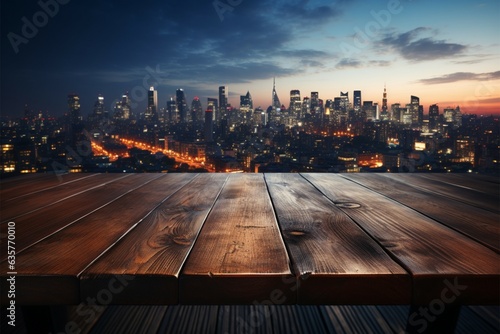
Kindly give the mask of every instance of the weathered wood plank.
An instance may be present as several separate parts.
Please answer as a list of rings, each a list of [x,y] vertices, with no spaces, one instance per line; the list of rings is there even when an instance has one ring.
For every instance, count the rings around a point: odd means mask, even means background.
[[[124,179],[122,175],[116,175],[116,178],[93,189],[52,205],[43,208],[34,212],[21,216],[15,220],[16,226],[16,249],[18,253],[33,244],[67,226],[72,224],[102,207],[124,195],[128,192],[158,177],[158,174],[137,174],[133,175],[129,174]],[[0,244],[6,245],[7,232],[7,224],[0,224]],[[6,246],[1,246],[5,251],[0,254],[0,261],[6,260],[7,256]]]
[[[439,182],[422,177],[418,173],[402,174],[397,174],[385,173],[380,175],[386,177],[388,182],[392,182],[396,181],[405,183],[416,189],[422,189],[434,194],[439,194],[452,199],[496,213],[500,213],[500,205],[498,197],[471,189],[460,187],[450,184]]]
[[[179,284],[180,292],[180,302],[184,304],[247,304],[264,300],[278,300],[289,303],[295,302],[295,295],[287,282],[295,280],[290,271],[288,257],[279,230],[262,174],[231,174],[219,197],[206,221],[181,273]]]
[[[488,194],[488,195],[496,197],[498,199],[500,196],[500,186],[497,182],[493,182],[494,178],[490,181],[485,178],[478,178],[478,175],[472,174],[456,174],[450,173],[444,174],[430,174],[420,174],[420,177],[426,178],[432,180],[436,182],[442,182],[454,185],[458,187],[475,191]],[[498,203],[500,204],[500,200]]]
[[[178,304],[178,277],[182,266],[207,216],[215,202],[227,178],[227,174],[202,174],[173,195],[156,209],[118,243],[82,274],[81,279],[82,294],[83,298],[97,294],[101,289],[106,288],[109,281],[114,275],[132,275],[134,279],[123,292],[115,296],[113,303],[120,304]]]
[[[469,238],[410,209],[342,177],[329,174],[305,174],[303,175],[335,203],[356,203],[360,206],[342,209],[374,238],[402,265],[412,274],[413,286],[413,304],[424,305],[436,299],[441,300],[444,294],[448,300],[468,304],[498,304],[500,294],[499,286],[500,278],[500,255]],[[370,175],[363,179],[366,183],[377,175]]]
[[[49,304],[78,304],[80,300],[80,284],[78,276],[95,260],[145,217],[163,201],[191,180],[196,175],[190,174],[174,174],[170,175],[158,174],[158,178],[129,193],[87,217],[32,246],[23,252],[17,255],[16,301],[20,304],[44,305]],[[127,286],[134,277],[113,277],[108,283],[108,289],[100,291],[96,297],[98,303],[112,303],[109,299]],[[2,262],[0,266],[2,275],[8,271],[6,262]],[[5,277],[1,276],[1,283],[5,285]],[[6,294],[1,296],[6,299]]]
[[[495,213],[462,203],[448,197],[408,185],[403,179],[389,179],[380,175],[356,174],[358,175],[345,175],[343,176],[409,207],[449,227],[461,232],[497,252],[500,252],[500,232],[499,215]]]
[[[107,183],[115,181],[117,178],[117,174],[97,174],[95,177],[81,178],[73,182],[64,184],[56,187],[47,188],[40,192],[36,192],[22,197],[18,199],[12,199],[2,203],[2,224],[10,220],[14,220],[23,215],[34,212],[43,208],[66,200],[82,192],[85,192],[102,186]],[[118,177],[129,177],[130,173],[129,174],[121,175]]]
[[[14,178],[4,179],[0,181],[0,201],[3,202],[21,196],[25,196],[30,193],[40,191],[47,188],[55,187],[87,178],[96,176],[99,174],[85,174],[77,173],[57,175],[53,173],[37,173],[35,174],[31,174],[13,177]]]
[[[394,304],[409,303],[411,292],[410,278],[406,271],[392,260],[379,245],[345,214],[298,174],[266,174],[266,179],[284,237],[298,276],[302,277],[298,291],[299,303],[336,304]]]

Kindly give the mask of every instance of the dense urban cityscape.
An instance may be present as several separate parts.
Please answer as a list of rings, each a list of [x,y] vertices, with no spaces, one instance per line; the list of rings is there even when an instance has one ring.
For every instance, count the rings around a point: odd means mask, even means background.
[[[269,172],[471,172],[498,174],[500,145],[498,117],[462,114],[459,106],[447,106],[431,105],[426,114],[418,96],[410,96],[409,102],[388,104],[388,93],[385,87],[381,93],[382,103],[363,100],[361,91],[341,92],[338,98],[322,100],[318,92],[302,95],[299,90],[291,90],[287,106],[279,99],[274,80],[271,98],[271,105],[267,108],[254,107],[250,92],[240,97],[240,106],[233,106],[228,103],[228,86],[219,86],[217,98],[208,98],[205,109],[199,97],[194,97],[189,107],[184,90],[180,89],[161,106],[156,88],[150,86],[146,110],[132,110],[133,103],[128,93],[114,103],[114,110],[106,110],[103,96],[98,96],[90,113],[84,115],[89,106],[81,106],[78,94],[67,95],[68,109],[64,116],[56,118],[45,112],[38,112],[27,106],[21,119],[2,119],[2,160],[1,169],[2,177],[26,173],[47,172]]]

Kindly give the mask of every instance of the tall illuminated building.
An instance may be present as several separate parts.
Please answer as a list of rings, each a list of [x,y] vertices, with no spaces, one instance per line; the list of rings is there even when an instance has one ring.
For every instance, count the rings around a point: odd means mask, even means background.
[[[247,94],[243,96],[240,96],[240,112],[243,114],[245,114],[249,112],[253,112],[253,102],[251,94],[247,90]]]
[[[122,98],[120,102],[121,108],[121,118],[125,120],[126,120],[130,119],[131,115],[131,107],[130,98],[128,92],[127,92],[121,96],[123,97]]]
[[[185,94],[183,89],[177,89],[176,94],[176,98],[177,110],[179,117],[179,123],[183,123],[187,122],[187,115],[188,111],[186,99]]]
[[[380,120],[384,121],[388,121],[389,119],[388,107],[387,102],[387,93],[385,85],[384,88],[382,103],[382,109],[380,113]]]
[[[98,121],[103,118],[104,118],[106,114],[105,109],[104,102],[104,98],[100,93],[94,105],[93,114],[92,113],[92,118],[94,121]]]
[[[311,111],[317,110],[316,109],[319,105],[319,93],[317,92],[311,92],[311,98],[310,96],[311,102]]]
[[[146,121],[156,121],[158,118],[158,93],[153,86],[151,86],[148,92],[148,105],[144,117]]]
[[[299,118],[301,117],[301,113],[302,105],[300,94],[300,90],[291,90],[290,93],[290,98],[289,113],[295,118]]]
[[[438,131],[439,127],[439,108],[437,104],[432,104],[434,105],[429,106],[429,130],[430,132],[434,132]]]
[[[216,116],[217,121],[219,121],[222,119],[227,119],[227,115],[228,97],[228,86],[220,86],[219,89],[219,111]]]
[[[384,88],[382,107],[382,113],[386,113],[388,112],[387,97],[387,93],[385,85]]]
[[[199,98],[200,97],[194,97],[194,98],[191,104],[191,119],[193,123],[200,122],[198,121],[203,121],[203,111],[201,102]]]
[[[178,123],[178,119],[177,104],[174,98],[172,97],[171,96],[169,100],[167,100],[166,108],[167,118],[167,122],[170,124],[174,124]]]
[[[355,90],[353,93],[353,107],[354,111],[358,113],[361,109],[362,105],[362,98],[361,91],[359,90]]]
[[[422,125],[423,121],[423,106],[420,105],[420,101],[419,97],[415,96],[412,95],[411,98],[409,108],[409,113],[411,114],[412,120],[412,126],[415,127],[419,127]]]
[[[276,90],[275,77],[273,80],[272,103],[273,110],[276,110],[281,109],[281,104],[278,96]]]
[[[215,121],[219,119],[217,115],[219,114],[218,111],[219,107],[218,103],[218,99],[212,98],[207,98],[207,109],[210,109],[212,112],[213,120]]]
[[[80,97],[76,94],[69,94],[68,97],[68,111],[71,125],[72,124],[79,124],[82,122],[83,118],[81,114]]]
[[[340,92],[340,109],[342,113],[347,113],[350,103],[349,98],[349,94],[348,92],[344,93],[345,92]]]
[[[303,98],[302,107],[302,116],[300,117],[304,118],[308,116],[305,115],[310,115],[311,109],[311,103],[310,98],[306,96],[306,97]]]

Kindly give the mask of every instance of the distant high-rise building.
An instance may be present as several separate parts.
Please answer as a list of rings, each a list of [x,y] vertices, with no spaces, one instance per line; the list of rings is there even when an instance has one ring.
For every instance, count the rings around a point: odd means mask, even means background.
[[[228,96],[228,86],[220,86],[219,89],[219,112],[216,116],[216,118],[219,122],[222,119],[226,119],[227,117]]]
[[[205,113],[204,132],[205,132],[204,136],[205,140],[206,143],[210,143],[213,142],[213,109],[208,107]]]
[[[462,115],[460,109],[461,108],[457,106],[456,108],[449,107],[444,109],[443,115],[444,119],[444,120],[448,125],[453,127],[455,129],[459,128],[462,124]]]
[[[179,117],[179,122],[183,123],[187,122],[188,109],[187,106],[186,97],[183,89],[177,89],[176,92],[176,98],[177,110]]]
[[[122,97],[121,103],[122,107],[123,119],[127,120],[128,119],[131,117],[131,109],[130,100],[128,92],[122,95]]]
[[[68,122],[65,126],[65,143],[73,149],[78,150],[77,146],[83,141],[87,140],[83,134],[84,127],[83,122],[83,118],[81,114],[80,105],[80,99],[78,95],[74,94],[68,94],[68,117],[69,125]],[[76,166],[80,164],[79,160],[75,157],[67,156],[67,161],[69,166]]]
[[[434,104],[429,107],[429,129],[431,132],[436,131],[439,129],[439,108],[437,104]]]
[[[320,104],[319,93],[317,92],[311,92],[310,103],[310,110],[311,114],[317,117],[320,115]]]
[[[301,100],[300,94],[300,90],[291,90],[290,93],[290,99],[289,112],[293,117],[297,118],[301,118],[302,103]]]
[[[371,121],[375,120],[376,118],[376,109],[373,103],[373,101],[363,101],[363,110],[366,116],[366,120]]]
[[[423,106],[420,105],[420,101],[419,97],[415,96],[412,95],[409,107],[409,113],[411,114],[412,120],[412,126],[415,127],[419,127],[422,125],[423,121]]]
[[[240,96],[240,112],[244,114],[253,111],[253,100],[248,90],[247,93],[247,94],[243,96]]]
[[[396,103],[391,105],[391,120],[399,123],[400,121],[401,123],[401,105],[400,103]]]
[[[220,113],[218,111],[219,107],[218,106],[218,99],[212,98],[207,98],[207,109],[213,110],[212,111],[213,120],[216,121],[216,120],[221,117],[217,115]]]
[[[304,118],[308,116],[306,115],[310,115],[311,111],[311,102],[310,98],[306,96],[306,97],[303,98],[302,107],[302,113],[301,118]]]
[[[359,90],[355,90],[353,93],[353,108],[356,113],[357,113],[361,110],[362,102],[362,98],[361,91]]]
[[[347,112],[349,109],[350,102],[349,99],[348,92],[345,93],[341,92],[340,93],[340,99],[341,97],[340,104],[340,109],[343,113],[347,113]]]
[[[167,122],[171,124],[175,124],[179,122],[178,117],[177,104],[174,98],[170,97],[170,98],[171,99],[167,100],[166,109],[167,117]]]
[[[276,90],[275,77],[273,80],[272,103],[271,107],[272,106],[274,110],[277,110],[281,108],[281,103],[277,94]]]
[[[71,124],[79,124],[81,123],[83,119],[81,113],[80,99],[78,95],[76,94],[69,94],[68,97],[68,108],[69,116]]]
[[[384,113],[386,114],[388,113],[387,96],[387,91],[385,85],[384,88],[382,107],[382,111],[383,115]]]
[[[97,120],[102,118],[106,115],[105,114],[104,97],[100,94],[99,93],[98,98],[94,105],[93,113],[92,117],[93,115],[94,120]]]
[[[200,97],[195,97],[192,102],[191,105],[191,119],[193,123],[195,123],[199,121],[203,121],[203,111],[201,102],[199,98]]]
[[[153,86],[151,86],[148,92],[148,105],[144,117],[146,121],[157,121],[158,117],[158,93]]]

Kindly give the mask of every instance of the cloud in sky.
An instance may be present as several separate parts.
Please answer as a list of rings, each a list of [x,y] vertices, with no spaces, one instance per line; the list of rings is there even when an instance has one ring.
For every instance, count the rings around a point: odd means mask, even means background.
[[[482,81],[495,80],[500,79],[500,71],[494,71],[496,72],[482,73],[460,72],[445,75],[438,77],[428,78],[419,80],[418,82],[424,84],[438,84],[451,83],[461,81]]]
[[[423,27],[419,27],[403,33],[387,33],[377,44],[381,43],[383,45],[398,53],[404,58],[411,61],[426,61],[461,56],[467,49],[468,46],[456,43],[452,43],[442,40],[438,40],[432,37],[421,37],[423,33],[428,32],[432,29]]]
[[[390,66],[392,62],[385,60],[373,60],[365,61],[357,59],[349,58],[343,58],[337,63],[336,68],[339,69],[359,68],[370,67],[383,67]]]

